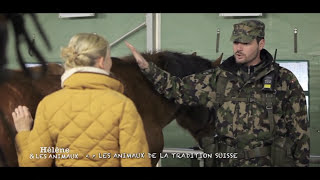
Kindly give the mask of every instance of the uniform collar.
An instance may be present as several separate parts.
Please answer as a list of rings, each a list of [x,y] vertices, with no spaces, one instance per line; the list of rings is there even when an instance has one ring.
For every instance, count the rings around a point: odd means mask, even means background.
[[[235,60],[234,56],[231,56],[228,58],[220,65],[221,69],[223,69],[229,71],[233,73],[236,73],[242,65],[237,64]],[[271,64],[273,60],[273,59],[272,55],[267,51],[268,50],[262,49],[260,54],[261,62],[257,65],[256,66],[254,71],[256,71],[262,67],[265,67]]]

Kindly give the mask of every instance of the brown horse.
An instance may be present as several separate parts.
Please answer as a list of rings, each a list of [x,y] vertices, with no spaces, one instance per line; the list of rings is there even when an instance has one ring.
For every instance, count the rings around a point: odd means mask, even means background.
[[[0,166],[17,166],[17,161],[14,148],[13,139],[15,134],[10,113],[14,109],[11,107],[18,103],[22,103],[30,105],[30,106],[34,115],[35,107],[41,98],[40,93],[47,94],[50,90],[44,89],[47,83],[41,84],[43,78],[40,78],[38,82],[32,82],[32,78],[26,78],[25,75],[32,77],[38,77],[42,76],[47,77],[45,75],[47,68],[44,58],[31,40],[26,28],[25,29],[24,17],[22,13],[0,13],[0,93],[1,102],[0,105]],[[5,65],[7,64],[7,55],[8,29],[9,22],[11,23],[13,30],[15,41],[15,48],[19,64],[24,71],[22,72],[16,72],[5,69]],[[43,66],[34,70],[38,72],[34,74],[26,68],[23,57],[20,51],[21,45],[24,41],[27,45],[31,56],[35,55],[35,57]],[[35,14],[29,14],[49,50],[51,50],[51,46],[39,23]],[[41,93],[36,91],[37,85]],[[34,90],[34,92],[30,92],[30,90]]]
[[[175,104],[172,100],[168,100],[156,92],[146,78],[140,73],[140,69],[137,65],[133,56],[127,56],[120,59],[113,59],[113,65],[111,71],[125,84],[125,94],[132,99],[135,103],[144,123],[147,139],[149,144],[150,152],[154,152],[158,154],[162,152],[164,144],[162,129],[173,120],[176,119],[179,125],[188,130],[198,143],[200,139],[203,136],[211,133],[212,128],[208,125],[214,120],[215,112],[209,112],[209,109],[202,107],[191,107]],[[212,62],[195,54],[188,55],[175,52],[164,51],[162,52],[151,54],[142,54],[147,61],[151,61],[161,68],[176,76],[181,78],[185,76],[206,70],[217,66],[221,63],[222,55],[216,60]],[[152,164],[155,166],[159,159],[153,159]]]
[[[164,143],[162,129],[174,119],[183,127],[189,130],[192,135],[197,141],[202,135],[210,133],[211,128],[207,125],[212,121],[212,114],[206,108],[200,107],[188,107],[175,104],[173,101],[165,99],[154,90],[152,86],[141,73],[132,55],[121,58],[113,58],[112,75],[123,83],[125,88],[125,94],[133,100],[142,118],[148,142],[150,153],[157,153],[157,156],[163,151]],[[45,75],[36,80],[24,75],[22,71],[17,71],[7,70],[8,77],[0,86],[0,99],[1,97],[0,110],[4,113],[0,117],[0,166],[18,166],[16,153],[14,143],[14,137],[16,133],[11,115],[11,113],[17,105],[26,105],[30,110],[34,118],[37,105],[43,97],[59,89],[60,89],[60,78],[63,72],[63,68],[59,65],[55,64],[48,64],[48,70]],[[166,51],[150,54],[145,52],[143,55],[148,61],[152,61],[160,67],[174,75],[181,77],[191,74],[209,69],[220,64],[222,56],[212,63],[212,62],[199,56],[194,55],[187,55],[175,52]],[[39,67],[28,68],[33,73],[41,73],[41,68]],[[159,155],[156,159],[152,159],[152,165],[155,166],[159,159]]]
[[[0,116],[0,166],[17,166],[17,160],[15,148],[14,143],[14,138],[16,133],[13,122],[11,114],[18,105],[26,105],[30,110],[33,117],[34,117],[36,110],[38,104],[43,97],[59,89],[60,89],[60,77],[64,70],[60,65],[56,64],[48,64],[48,70],[45,75],[37,79],[33,79],[29,76],[26,76],[23,71],[19,71],[7,70],[5,72],[6,76],[5,80],[0,85],[0,111],[2,112],[2,116]],[[42,67],[34,67],[28,69],[34,74],[42,73]]]

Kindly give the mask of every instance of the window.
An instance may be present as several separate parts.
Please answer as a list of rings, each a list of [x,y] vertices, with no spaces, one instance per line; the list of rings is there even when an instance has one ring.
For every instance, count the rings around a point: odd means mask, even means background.
[[[219,16],[229,17],[236,16],[262,16],[262,13],[219,13]]]
[[[95,15],[95,13],[59,13],[59,18],[68,18],[83,17],[91,17]]]

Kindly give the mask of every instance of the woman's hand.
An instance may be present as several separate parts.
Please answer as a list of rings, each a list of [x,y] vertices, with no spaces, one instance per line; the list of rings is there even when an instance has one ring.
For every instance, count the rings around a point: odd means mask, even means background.
[[[135,58],[138,65],[141,69],[145,69],[149,67],[149,64],[141,54],[137,51],[136,50],[134,46],[127,42],[125,42],[127,47],[131,50],[132,53]]]
[[[28,108],[25,106],[20,106],[20,105],[14,110],[16,111],[12,112],[12,115],[17,132],[26,131],[30,131],[32,126],[33,120],[33,118],[32,118]]]

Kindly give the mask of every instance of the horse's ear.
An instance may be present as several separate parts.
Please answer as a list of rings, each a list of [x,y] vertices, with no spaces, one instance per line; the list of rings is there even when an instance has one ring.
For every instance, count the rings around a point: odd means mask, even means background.
[[[221,53],[220,57],[216,59],[216,60],[212,62],[212,66],[213,68],[219,66],[221,63],[223,55],[223,53]]]
[[[193,56],[197,56],[197,52],[193,52],[191,55]]]

